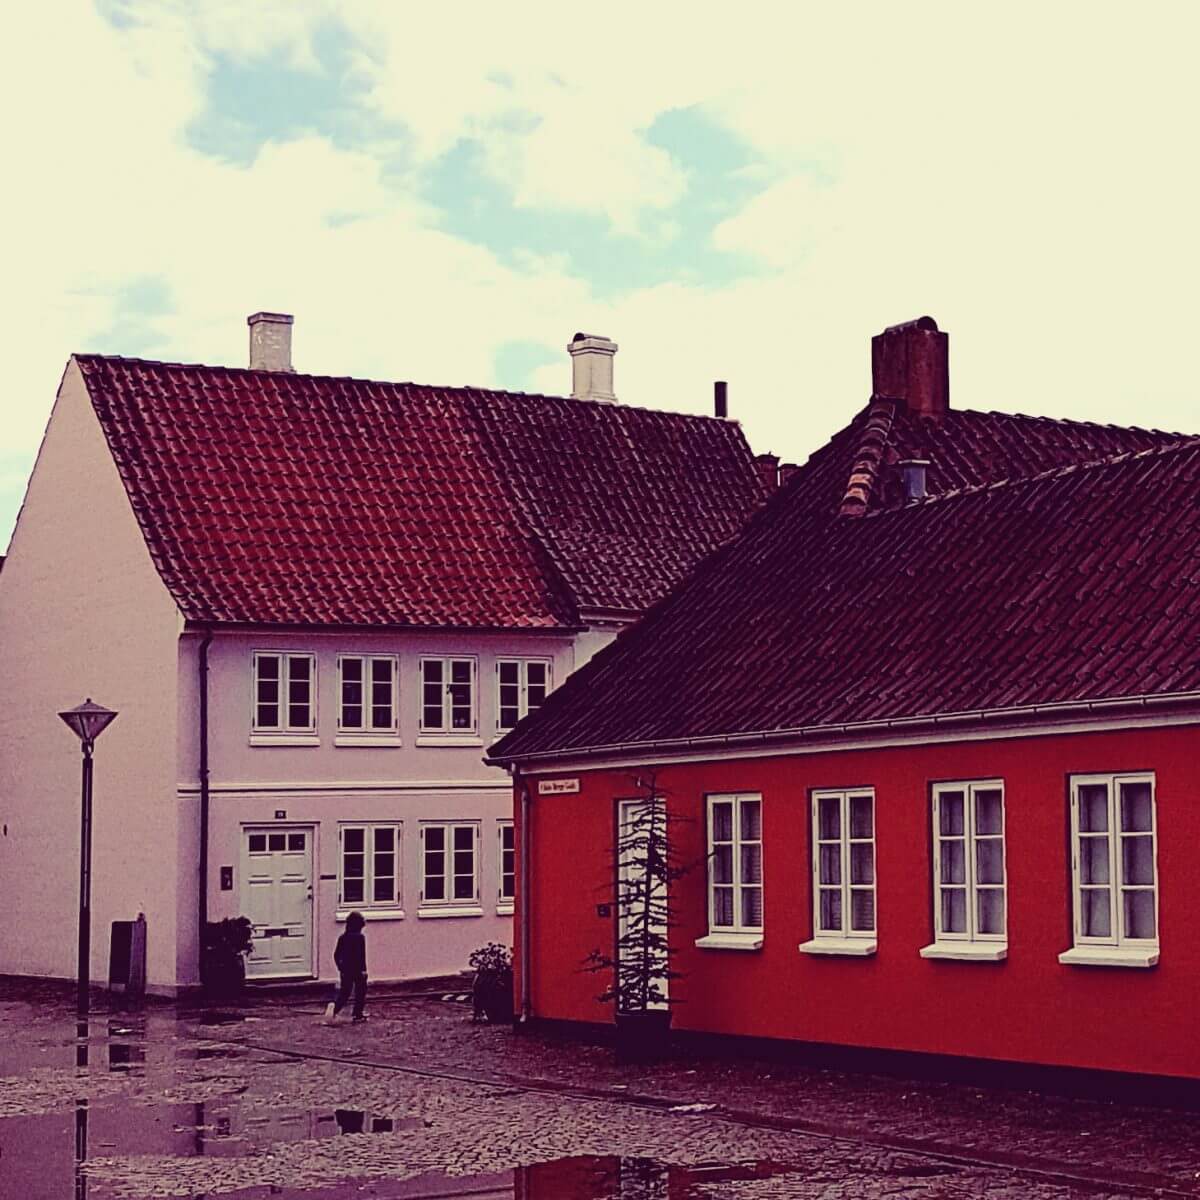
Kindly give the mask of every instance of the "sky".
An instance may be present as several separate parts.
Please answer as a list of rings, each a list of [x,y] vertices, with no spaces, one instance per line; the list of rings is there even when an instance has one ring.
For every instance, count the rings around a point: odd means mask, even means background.
[[[568,342],[577,329],[613,337],[618,401],[678,411],[711,412],[713,380],[729,380],[730,409],[756,450],[801,462],[870,395],[869,338],[885,326],[929,313],[951,337],[951,404],[1200,432],[1200,388],[1194,371],[1200,265],[1199,73],[1194,68],[1200,10],[1194,3],[757,3],[715,6],[675,3],[424,5],[358,0],[45,0],[10,18],[0,96],[5,118],[3,321],[7,374],[0,395],[0,547],[6,545],[66,361],[76,350],[238,366],[247,364],[246,315],[262,309],[295,314],[293,362],[303,372],[570,393]]]

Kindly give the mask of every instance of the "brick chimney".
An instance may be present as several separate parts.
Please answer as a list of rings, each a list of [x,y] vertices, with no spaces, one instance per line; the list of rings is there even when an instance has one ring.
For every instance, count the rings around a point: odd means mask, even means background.
[[[613,390],[613,358],[619,346],[606,337],[577,332],[567,348],[572,360],[573,384],[572,397],[613,404],[616,400]]]
[[[904,403],[911,416],[930,418],[939,424],[949,408],[948,335],[940,331],[932,317],[924,316],[915,320],[887,328],[872,338],[873,397]]]
[[[762,453],[755,456],[754,460],[761,484],[767,493],[773,493],[780,487],[780,456],[769,453]]]
[[[292,372],[291,352],[293,315],[259,311],[247,318],[250,333],[249,350],[249,367],[253,370]]]

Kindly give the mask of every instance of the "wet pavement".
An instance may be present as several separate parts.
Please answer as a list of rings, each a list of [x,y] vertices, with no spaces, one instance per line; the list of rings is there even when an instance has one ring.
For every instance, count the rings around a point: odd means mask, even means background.
[[[1200,1115],[756,1063],[682,1058],[640,1069],[618,1066],[607,1049],[470,1022],[469,1007],[453,999],[372,997],[367,1025],[326,1027],[317,1000],[259,1000],[236,1012],[209,1014],[160,1005],[137,1012],[96,1012],[82,1029],[71,1012],[69,992],[43,986],[31,992],[0,980],[0,1196],[7,1200],[109,1199],[145,1197],[425,1200],[455,1197],[515,1200],[759,1200],[778,1197],[811,1198],[1200,1196]]]

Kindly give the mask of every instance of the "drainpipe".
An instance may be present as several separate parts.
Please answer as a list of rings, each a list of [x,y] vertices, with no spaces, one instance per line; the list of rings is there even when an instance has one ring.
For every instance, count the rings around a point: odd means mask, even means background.
[[[208,876],[209,780],[208,735],[208,651],[213,639],[212,628],[206,628],[199,649],[199,785],[200,789],[199,838],[199,867],[197,953],[201,954],[205,928],[208,920],[207,887]]]
[[[521,997],[520,1025],[528,1024],[532,1016],[532,1007],[530,993],[531,967],[531,906],[530,902],[532,869],[532,842],[530,821],[532,806],[532,799],[529,784],[521,778],[518,767],[513,766],[514,778],[521,791],[521,880],[520,903],[521,933],[521,961],[520,965]]]

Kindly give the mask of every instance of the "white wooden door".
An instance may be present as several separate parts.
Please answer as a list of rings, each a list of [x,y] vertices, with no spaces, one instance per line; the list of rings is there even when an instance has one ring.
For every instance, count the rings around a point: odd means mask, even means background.
[[[643,865],[629,859],[636,858],[638,850],[627,846],[630,833],[637,839],[645,836],[649,833],[650,813],[647,800],[621,800],[619,807],[619,845],[623,851],[618,860],[618,883],[622,901],[618,906],[618,936],[622,939],[626,931],[626,913],[629,905],[636,906],[645,894],[646,883]],[[651,902],[661,902],[666,900],[666,888],[662,881],[654,881],[651,885]],[[655,827],[659,837],[665,837],[665,802],[660,802],[655,820]],[[664,975],[657,979],[658,988],[663,997],[669,996],[669,980]],[[665,937],[667,930],[665,922],[656,920],[651,926],[654,931]],[[666,999],[649,1004],[651,1009],[665,1009],[668,1005]],[[619,951],[622,955],[628,952],[619,945]]]
[[[312,977],[312,888],[313,828],[244,828],[241,879],[242,912],[252,921],[253,948],[247,960],[247,978]]]

